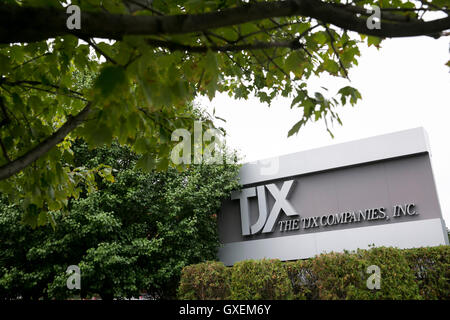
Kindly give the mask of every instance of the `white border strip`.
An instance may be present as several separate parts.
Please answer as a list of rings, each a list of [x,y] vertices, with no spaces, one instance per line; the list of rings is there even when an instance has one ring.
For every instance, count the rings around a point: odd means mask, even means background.
[[[442,220],[438,218],[417,221],[387,224],[376,226],[353,228],[342,230],[320,232],[309,234],[236,242],[223,245],[219,250],[219,259],[226,265],[231,265],[239,261],[253,259],[273,258],[283,260],[293,260],[309,258],[325,252],[341,252],[345,250],[368,249],[370,245],[402,248],[400,249],[441,245],[448,244],[447,234],[442,232],[444,226]]]
[[[427,135],[424,129],[421,127],[402,131],[368,138],[334,145],[295,153],[249,163],[243,165],[240,172],[240,184],[245,185],[309,173],[387,159],[426,152],[430,152]]]

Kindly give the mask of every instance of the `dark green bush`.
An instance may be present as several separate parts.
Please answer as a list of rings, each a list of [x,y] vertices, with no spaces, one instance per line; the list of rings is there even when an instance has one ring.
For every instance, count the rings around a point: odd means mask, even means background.
[[[224,266],[221,262],[210,261],[203,263],[197,264],[185,267],[182,271],[180,285],[178,291],[178,296],[180,299],[199,300],[210,300],[225,299],[230,296],[230,272],[231,270]]]
[[[450,246],[440,246],[405,250],[383,247],[351,252],[322,254],[312,259],[289,262],[281,262],[277,260],[250,260],[237,263],[229,269],[230,280],[220,279],[225,283],[230,283],[230,294],[214,295],[214,299],[308,299],[433,299],[446,300],[450,299]],[[380,289],[368,289],[367,280],[373,273],[367,273],[367,268],[372,265],[380,267]],[[193,279],[189,284],[189,289],[182,289],[195,291],[197,285]],[[183,298],[198,297],[198,293],[190,293],[190,296],[184,294]],[[183,278],[187,275],[183,271],[182,284],[189,282]],[[202,272],[198,264],[194,272]],[[189,274],[190,280],[200,276]],[[214,283],[214,279],[208,278],[209,282]]]
[[[79,199],[70,199],[68,212],[51,212],[55,222],[54,230],[50,224],[34,229],[20,222],[25,214],[20,205],[9,203],[8,199],[0,194],[0,299],[65,299],[77,296],[84,298],[99,295],[104,299],[136,297],[145,292],[153,298],[170,299],[176,298],[182,267],[200,262],[215,259],[219,242],[217,231],[217,213],[223,199],[228,197],[233,189],[238,187],[237,176],[238,170],[237,166],[227,164],[219,165],[193,165],[180,172],[173,168],[163,171],[144,172],[134,167],[138,157],[118,143],[90,150],[84,142],[80,141],[72,146],[76,166],[90,168],[102,164],[110,165],[113,169],[115,183],[99,180],[98,190],[88,193],[82,188]],[[69,265],[78,265],[81,272],[81,290],[69,290],[66,285],[67,277],[66,270]]]
[[[315,300],[319,298],[319,291],[317,285],[317,276],[312,268],[314,264],[312,258],[307,260],[301,260],[290,262],[286,262],[284,265],[291,283],[293,291],[293,298],[297,300]]]
[[[416,283],[418,284],[419,293],[423,299],[440,299],[450,299],[450,246],[441,246],[439,247],[421,248],[405,250],[406,258],[410,267],[414,274]]]
[[[249,260],[236,263],[232,269],[231,278],[231,299],[240,299],[244,300],[249,299],[259,300],[278,299],[288,299],[292,298],[292,287],[290,283],[285,269],[282,263],[278,260],[267,260]]]
[[[317,276],[317,286],[319,289],[319,299],[420,299],[417,283],[405,257],[405,253],[401,250],[392,248],[374,248],[370,250],[359,250],[354,253],[333,253],[320,255],[314,259],[312,269]],[[368,266],[374,265],[380,267],[381,285],[379,290],[375,289],[371,290],[367,288],[367,280],[373,273],[367,273]]]

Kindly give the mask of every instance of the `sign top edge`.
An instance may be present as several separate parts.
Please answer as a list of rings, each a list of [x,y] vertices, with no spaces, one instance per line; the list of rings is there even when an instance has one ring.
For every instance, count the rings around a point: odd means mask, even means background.
[[[241,185],[246,185],[300,175],[378,161],[422,153],[430,153],[428,135],[423,127],[414,128],[360,139],[302,151],[286,154],[280,156],[249,162],[242,165],[239,175]]]

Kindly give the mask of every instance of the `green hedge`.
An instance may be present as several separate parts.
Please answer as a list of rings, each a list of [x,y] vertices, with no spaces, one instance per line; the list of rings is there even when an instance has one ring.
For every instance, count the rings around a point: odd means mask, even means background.
[[[235,264],[231,272],[231,278],[230,299],[244,300],[255,299],[259,300],[288,299],[292,298],[292,291],[287,273],[281,261],[277,260],[247,260]]]
[[[419,294],[426,299],[443,299],[450,300],[450,246],[440,246],[442,247],[422,248],[420,249],[406,250],[405,255],[409,265],[413,272],[418,286]]]
[[[180,285],[178,291],[178,295],[184,299],[195,300],[214,300],[226,298],[230,296],[230,284],[231,268],[226,268],[221,262],[210,261],[185,267],[182,271]]]
[[[352,252],[322,254],[311,259],[292,262],[282,262],[278,260],[250,260],[238,262],[232,267],[225,267],[221,262],[210,262],[189,266],[183,269],[178,295],[179,299],[240,299],[244,300],[273,299],[412,299],[450,299],[450,246],[410,249],[406,250],[382,247]],[[372,265],[380,267],[380,289],[367,289],[367,280],[372,274],[367,272],[367,268]]]

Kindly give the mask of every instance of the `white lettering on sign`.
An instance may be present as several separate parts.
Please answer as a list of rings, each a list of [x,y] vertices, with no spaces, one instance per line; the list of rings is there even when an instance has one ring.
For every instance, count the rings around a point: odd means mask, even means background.
[[[294,183],[294,179],[293,180],[285,181],[279,190],[275,184],[269,184],[265,186],[258,186],[255,192],[255,188],[246,188],[239,192],[232,193],[232,199],[235,200],[240,199],[241,220],[242,235],[248,235],[255,234],[262,230],[262,233],[267,233],[272,232],[281,211],[282,211],[288,216],[292,216],[299,215],[292,206],[287,199],[288,196]],[[250,226],[249,197],[255,197],[257,194],[258,202],[259,216],[257,221],[254,225]],[[274,198],[275,202],[267,219],[267,205],[265,189],[269,190],[269,191]]]
[[[309,229],[339,225],[343,224],[358,223],[364,221],[389,220],[388,210],[384,207],[371,208],[354,211],[348,211],[332,214],[327,214],[320,216],[313,216],[277,221],[282,211],[289,217],[300,215],[287,199],[294,185],[294,180],[288,180],[283,183],[280,190],[275,184],[271,184],[243,189],[239,192],[232,193],[232,200],[240,200],[241,223],[242,233],[243,236],[254,235],[258,233],[270,233],[274,231],[275,224],[278,224],[278,229],[280,232],[293,231],[303,229]],[[393,206],[392,215],[393,218],[399,218],[405,216],[414,216],[418,215],[417,206],[413,203]],[[250,226],[250,215],[249,198],[257,197],[259,215],[256,223]],[[275,202],[268,215],[266,192],[266,188],[275,200]]]

